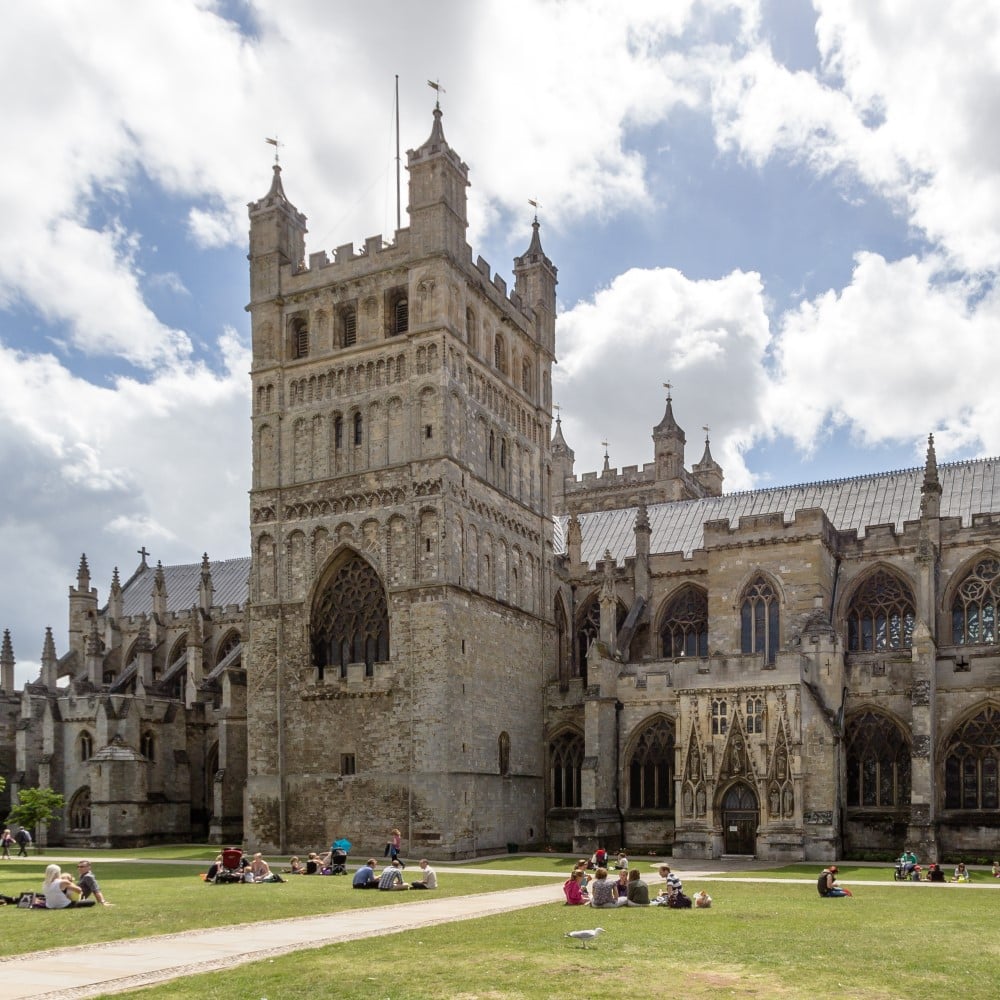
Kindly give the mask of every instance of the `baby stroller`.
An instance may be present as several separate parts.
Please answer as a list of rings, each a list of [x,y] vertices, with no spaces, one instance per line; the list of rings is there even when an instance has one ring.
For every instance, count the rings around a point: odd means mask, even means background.
[[[243,863],[243,851],[238,848],[227,848],[222,851],[222,860],[215,878],[215,884],[234,883],[244,882]]]
[[[342,838],[334,842],[331,847],[330,866],[330,874],[335,875],[347,875],[347,869],[348,853],[351,847],[351,843],[347,840]]]

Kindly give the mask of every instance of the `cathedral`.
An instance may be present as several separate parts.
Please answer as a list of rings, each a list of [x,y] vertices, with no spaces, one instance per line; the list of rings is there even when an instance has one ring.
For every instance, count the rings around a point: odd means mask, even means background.
[[[253,457],[249,557],[181,566],[150,565],[144,547],[136,570],[123,584],[116,572],[102,604],[83,556],[70,592],[67,652],[46,632],[40,678],[15,692],[13,643],[5,631],[0,652],[0,765],[8,790],[47,784],[64,795],[67,807],[47,831],[50,843],[116,847],[204,838],[276,853],[314,849],[342,836],[369,851],[397,826],[410,856],[458,858],[517,847],[628,848],[702,860],[733,854],[786,862],[899,851],[905,843],[924,856],[992,855],[1000,837],[1000,635],[1000,466],[992,459],[938,465],[930,437],[923,467],[835,481],[727,494],[707,438],[701,458],[687,467],[685,435],[667,395],[647,465],[576,474],[572,449],[552,411],[551,369],[556,360],[556,268],[543,250],[537,218],[508,283],[466,244],[468,167],[447,143],[438,107],[426,142],[407,153],[409,225],[393,234],[306,255],[306,218],[287,198],[277,163],[268,193],[249,205]]]

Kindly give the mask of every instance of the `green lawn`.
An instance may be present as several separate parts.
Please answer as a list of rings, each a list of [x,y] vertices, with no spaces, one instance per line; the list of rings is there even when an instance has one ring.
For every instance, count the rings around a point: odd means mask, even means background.
[[[193,977],[143,991],[148,1000],[200,998],[290,1000],[304,996],[414,1000],[542,1000],[546,998],[630,998],[732,996],[766,998],[937,998],[952,994],[967,1000],[995,998],[1000,944],[995,931],[1000,893],[947,886],[914,891],[875,884],[860,888],[852,899],[821,900],[810,885],[704,883],[716,900],[711,910],[674,911],[658,908],[592,912],[551,904],[500,916],[421,929],[404,934],[325,947],[209,975]],[[596,945],[585,950],[563,934],[568,930],[592,926],[599,920],[605,931]]]
[[[3,907],[0,912],[6,920],[30,921],[30,933],[0,933],[0,957],[58,947],[177,932],[191,929],[313,915],[353,908],[405,903],[418,905],[421,894],[373,893],[351,891],[351,877],[287,876],[285,884],[217,885],[204,883],[198,875],[208,866],[202,864],[111,862],[89,852],[103,893],[115,906],[54,913],[42,910],[29,912]],[[551,882],[543,876],[486,876],[437,867],[441,881],[437,896],[462,895]],[[47,860],[34,858],[0,864],[0,895],[17,896],[22,891],[40,891]],[[411,878],[414,867],[408,865],[406,875]],[[68,871],[75,872],[73,865],[63,864]]]
[[[542,1000],[546,998],[616,998],[740,996],[746,998],[936,998],[954,993],[966,1000],[995,997],[1000,944],[996,929],[1000,898],[987,874],[975,873],[990,889],[959,886],[911,887],[891,884],[891,867],[840,867],[844,881],[865,881],[849,899],[820,900],[812,884],[818,865],[794,865],[745,873],[743,877],[810,879],[810,884],[685,880],[688,892],[706,887],[716,901],[711,910],[673,911],[659,908],[593,911],[553,903],[512,913],[300,952],[214,974],[191,977],[142,991],[142,997],[291,1000],[307,995],[400,1000]],[[352,892],[349,878],[291,878],[283,885],[207,886],[197,876],[205,865],[174,856],[170,863],[113,862],[91,851],[102,887],[116,907],[54,913],[6,910],[7,933],[0,934],[0,956],[55,947],[398,903],[419,906],[424,896]],[[479,892],[532,884],[553,884],[570,866],[571,858],[512,856],[473,866],[497,869],[497,875],[474,874],[439,864],[442,886],[437,895]],[[9,894],[40,886],[45,857],[0,864],[0,893]],[[599,923],[607,932],[586,951],[564,932]],[[513,870],[537,871],[536,877],[504,874]]]

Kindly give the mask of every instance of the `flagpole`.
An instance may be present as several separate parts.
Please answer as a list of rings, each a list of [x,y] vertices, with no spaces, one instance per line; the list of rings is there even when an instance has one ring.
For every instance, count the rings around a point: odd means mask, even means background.
[[[396,224],[397,232],[401,227],[401,198],[400,163],[399,102],[398,73],[395,78],[396,146],[396,185],[397,203]]]

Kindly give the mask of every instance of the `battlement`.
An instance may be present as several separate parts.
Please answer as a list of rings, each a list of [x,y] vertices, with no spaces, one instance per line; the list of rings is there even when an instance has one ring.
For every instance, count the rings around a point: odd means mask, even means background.
[[[397,230],[395,242],[388,242],[381,233],[367,237],[359,249],[352,241],[334,248],[332,260],[327,250],[320,250],[309,254],[307,258],[295,265],[284,265],[282,269],[285,278],[286,298],[294,301],[297,296],[310,293],[333,283],[353,281],[382,271],[393,270],[410,263],[414,250],[409,227]],[[507,280],[480,255],[473,262],[471,248],[466,247],[467,255],[459,262],[472,278],[482,279],[476,283],[480,288],[499,309],[520,315],[530,326],[535,324],[535,310],[530,306],[525,304],[516,290],[508,288]]]
[[[623,467],[620,473],[617,469],[610,469],[606,472],[585,472],[579,476],[565,477],[564,489],[567,494],[601,487],[613,488],[635,484],[654,483],[656,476],[655,463],[645,463],[640,471],[637,465]]]

